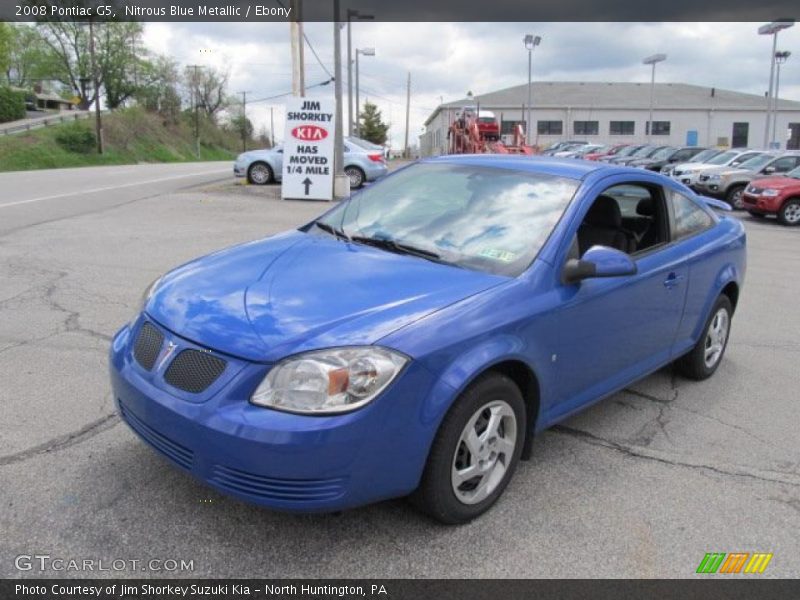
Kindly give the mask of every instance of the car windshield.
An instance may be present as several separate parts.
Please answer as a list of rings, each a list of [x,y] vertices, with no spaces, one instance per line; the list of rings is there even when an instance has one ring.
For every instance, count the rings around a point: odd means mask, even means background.
[[[759,169],[764,166],[768,163],[772,161],[775,157],[771,155],[759,155],[750,159],[739,164],[736,168],[740,169],[749,170],[755,170]]]
[[[628,156],[633,154],[641,147],[635,146],[627,146],[622,148],[618,153],[617,151],[617,156],[622,157]]]
[[[651,146],[643,146],[635,152],[632,156],[637,158],[650,156],[649,155],[656,150]]]
[[[708,161],[708,164],[719,165],[724,165],[736,157],[741,153],[733,151],[728,151],[720,154],[713,158]]]
[[[713,149],[707,149],[700,152],[690,159],[688,162],[695,163],[703,163],[711,159],[719,154],[719,150]]]
[[[381,247],[390,251],[413,250],[406,253],[474,270],[513,277],[525,270],[543,245],[579,186],[577,180],[552,175],[450,163],[436,164],[422,163],[408,167],[360,192],[319,220],[326,230],[342,233],[355,241]]]
[[[655,153],[652,157],[655,160],[664,160],[668,158],[677,150],[671,147],[665,147]]]

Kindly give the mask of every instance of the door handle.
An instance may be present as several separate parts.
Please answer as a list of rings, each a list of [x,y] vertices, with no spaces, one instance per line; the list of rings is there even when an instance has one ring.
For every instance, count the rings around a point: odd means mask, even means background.
[[[666,288],[671,289],[677,286],[684,279],[684,275],[678,275],[672,271],[664,281],[663,284]]]

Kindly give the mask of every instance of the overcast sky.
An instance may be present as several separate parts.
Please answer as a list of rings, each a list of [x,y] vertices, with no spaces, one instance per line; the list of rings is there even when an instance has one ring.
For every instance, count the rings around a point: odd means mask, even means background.
[[[376,57],[360,57],[361,98],[375,102],[391,125],[390,135],[393,148],[402,147],[404,133],[406,76],[411,72],[410,144],[415,144],[426,119],[442,99],[446,102],[463,98],[469,89],[476,95],[527,82],[527,55],[521,38],[528,32],[544,38],[534,54],[534,80],[559,81],[650,81],[650,68],[640,63],[643,57],[658,52],[667,53],[668,60],[657,67],[658,82],[689,83],[763,95],[768,86],[772,36],[757,36],[758,23],[383,23],[353,22],[353,47],[375,47]],[[183,64],[204,64],[230,70],[230,92],[248,91],[248,98],[255,100],[291,91],[291,62],[288,23],[147,23],[144,42],[154,51],[170,55]],[[800,101],[800,25],[779,34],[778,49],[793,52],[781,71],[780,97]],[[326,69],[333,72],[333,25],[329,23],[305,23],[305,31]],[[277,140],[283,137],[283,98],[248,105],[248,114],[258,129],[268,124],[270,106],[274,107]],[[323,82],[329,77],[306,46],[306,85]],[[307,96],[333,96],[333,85],[309,90]],[[343,60],[343,88],[346,94],[346,55]],[[346,37],[341,40],[346,54]]]

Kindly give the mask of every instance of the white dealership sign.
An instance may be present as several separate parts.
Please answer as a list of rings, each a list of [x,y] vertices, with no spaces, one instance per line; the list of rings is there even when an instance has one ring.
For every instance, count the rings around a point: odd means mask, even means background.
[[[293,98],[286,103],[286,114],[282,174],[282,198],[328,200],[333,200],[335,103],[331,100],[323,99]]]

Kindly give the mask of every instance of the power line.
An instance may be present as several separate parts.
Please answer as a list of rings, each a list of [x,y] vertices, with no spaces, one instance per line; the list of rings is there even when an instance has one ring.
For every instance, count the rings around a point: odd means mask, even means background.
[[[291,95],[293,91],[288,91],[286,92],[254,100],[250,100],[249,102],[252,103],[262,102],[271,100]],[[331,77],[330,79],[310,86],[306,86],[306,89],[310,89],[327,85],[328,85],[335,80]]]
[[[302,34],[306,43],[317,61],[319,65],[333,81],[334,77],[327,67],[323,64],[311,42],[304,30]],[[275,0],[278,5],[286,10],[286,5],[280,0]]]

